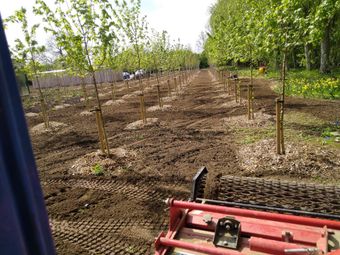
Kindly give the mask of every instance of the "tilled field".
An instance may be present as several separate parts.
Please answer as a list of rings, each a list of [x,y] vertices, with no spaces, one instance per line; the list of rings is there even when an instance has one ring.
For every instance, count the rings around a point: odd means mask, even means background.
[[[186,199],[190,196],[191,179],[199,167],[205,164],[212,176],[229,174],[236,175],[247,175],[240,164],[239,147],[232,130],[223,119],[227,117],[236,117],[246,114],[246,108],[235,103],[232,97],[224,93],[223,87],[207,69],[195,73],[192,81],[163,103],[171,107],[163,111],[147,111],[147,118],[158,118],[155,123],[147,127],[131,130],[125,127],[139,119],[139,99],[137,95],[138,85],[127,88],[121,85],[117,91],[117,99],[125,99],[120,105],[103,106],[103,114],[111,148],[122,148],[129,153],[122,156],[112,155],[112,170],[105,171],[103,176],[74,174],[72,170],[76,161],[98,149],[97,134],[94,116],[83,117],[79,114],[86,109],[80,101],[75,100],[72,106],[51,112],[50,120],[64,123],[68,126],[54,133],[32,134],[32,142],[38,166],[51,226],[58,254],[152,254],[153,238],[162,230],[166,229],[168,212],[163,199],[170,197]],[[302,112],[311,112],[316,116],[327,119],[332,117],[340,103],[321,101],[309,101],[301,99],[289,99],[288,108],[297,109]],[[267,81],[256,79],[255,94],[256,100],[255,111],[261,111],[273,116],[275,94],[271,90]],[[145,92],[146,108],[157,105],[157,91],[155,86]],[[110,99],[109,87],[103,86],[101,90],[103,104]],[[39,117],[32,117],[27,120],[31,128],[41,122]],[[162,96],[167,97],[167,84],[162,84]],[[340,170],[334,165],[335,172]],[[309,178],[308,174],[302,178]]]

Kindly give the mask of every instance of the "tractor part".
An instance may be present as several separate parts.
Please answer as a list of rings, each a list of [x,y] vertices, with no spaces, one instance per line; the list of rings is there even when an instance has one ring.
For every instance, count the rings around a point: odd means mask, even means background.
[[[175,254],[187,255],[210,254],[293,254],[299,255],[306,254],[319,254],[340,255],[340,241],[339,188],[334,186],[326,186],[267,180],[256,178],[225,176],[217,176],[212,183],[217,184],[213,191],[210,187],[212,199],[205,197],[206,183],[208,172],[207,167],[202,167],[193,178],[191,198],[189,202],[170,199],[166,201],[170,207],[170,216],[169,229],[167,233],[161,233],[155,241],[156,255]]]
[[[232,217],[226,216],[226,217],[218,219],[215,229],[214,237],[213,241],[213,245],[226,248],[237,249],[240,231],[240,222],[236,220]]]
[[[209,197],[203,196],[197,196],[195,201],[200,202],[205,201],[206,203],[219,204],[229,206],[272,211],[283,213],[288,213],[298,215],[303,215],[313,217],[319,217],[340,220],[340,187],[327,185],[320,185],[283,181],[260,179],[262,178],[228,176],[217,176],[214,180],[215,187],[210,187],[211,191]],[[205,187],[200,186],[200,190],[205,189]]]
[[[340,221],[329,220],[259,211],[215,205],[205,204],[169,199],[166,201],[170,208],[170,214],[169,229],[167,233],[161,233],[155,241],[155,255],[178,254],[192,255],[205,254],[217,255],[218,254],[228,255],[257,254],[271,254],[275,255],[296,254],[300,255],[305,254],[340,254]]]
[[[207,175],[208,171],[206,167],[201,167],[203,168],[200,168],[194,177],[192,183],[192,189],[190,201],[194,201],[199,197],[204,197],[204,193]]]
[[[268,211],[313,217],[333,219],[340,220],[340,188],[336,186],[331,186],[317,185],[298,183],[291,183],[284,181],[265,180],[260,178],[241,177],[231,176],[217,176],[214,181],[215,186],[210,195],[211,199],[204,195],[206,187],[206,182],[208,171],[205,166],[198,170],[193,180],[191,197],[190,201],[235,207]],[[271,199],[267,199],[269,195]],[[321,206],[325,209],[321,210]]]

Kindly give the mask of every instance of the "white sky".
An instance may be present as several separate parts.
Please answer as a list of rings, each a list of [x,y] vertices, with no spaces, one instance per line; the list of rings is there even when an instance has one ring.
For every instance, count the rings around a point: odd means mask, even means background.
[[[147,16],[147,18],[150,27],[155,29],[160,32],[165,29],[169,34],[172,40],[176,40],[180,38],[182,44],[191,46],[192,50],[196,51],[197,49],[196,43],[201,32],[204,31],[209,17],[209,7],[217,1],[215,0],[142,0],[142,13]],[[14,11],[23,6],[28,10],[29,23],[33,24],[42,22],[39,18],[34,16],[30,11],[36,0],[1,0],[0,12],[3,19],[14,13]],[[15,25],[10,25],[6,31],[7,41],[11,45],[16,38],[21,38],[20,31],[20,27]],[[40,43],[44,43],[49,36],[41,29],[37,33],[37,38]],[[53,4],[55,0],[46,0],[46,3]]]

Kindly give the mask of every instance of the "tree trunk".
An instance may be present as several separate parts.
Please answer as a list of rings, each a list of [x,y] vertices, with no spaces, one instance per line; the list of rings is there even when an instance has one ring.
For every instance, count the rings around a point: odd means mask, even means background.
[[[116,98],[116,91],[115,93],[116,81],[114,77],[114,81],[111,82],[111,90],[112,100],[114,101]]]
[[[280,134],[281,142],[281,153],[284,154],[285,154],[284,137],[284,125],[283,127],[284,119],[284,109],[285,99],[286,81],[286,74],[288,69],[287,64],[287,49],[285,49],[283,55],[283,59],[282,78],[282,93],[281,98],[282,102],[280,115],[281,120],[280,127],[281,136]]]
[[[280,70],[280,60],[279,62],[280,56],[278,49],[275,53],[275,57],[274,55],[275,61],[274,59],[275,63],[274,61],[275,65],[275,70]]]
[[[325,28],[323,37],[321,41],[321,46],[320,65],[320,72],[323,73],[329,73],[330,71],[329,62],[330,44],[330,36],[331,24],[329,23]]]
[[[88,107],[89,107],[89,101],[86,88],[84,77],[81,77],[81,85],[82,89],[85,102],[85,106]]]
[[[311,59],[310,44],[306,43],[304,46],[305,55],[306,65],[306,70],[309,70],[307,71],[311,70]]]
[[[39,96],[41,111],[43,116],[43,120],[45,125],[45,128],[49,128],[49,118],[47,110],[47,106],[44,95],[41,88],[39,79],[36,71],[35,70],[36,83],[37,81]]]
[[[296,58],[296,54],[294,49],[293,47],[291,54],[293,66],[294,69],[298,68],[297,67]]]
[[[25,85],[27,89],[29,95],[30,95],[30,91],[28,79],[27,74],[24,74],[25,80]]]
[[[92,76],[92,80],[94,85],[97,102],[97,106],[96,110],[97,114],[97,122],[99,137],[100,142],[102,151],[104,153],[108,156],[110,155],[110,150],[109,148],[107,134],[106,134],[104,122],[102,113],[102,109],[100,100],[98,90],[97,82],[95,76],[95,72],[93,71],[91,72]]]

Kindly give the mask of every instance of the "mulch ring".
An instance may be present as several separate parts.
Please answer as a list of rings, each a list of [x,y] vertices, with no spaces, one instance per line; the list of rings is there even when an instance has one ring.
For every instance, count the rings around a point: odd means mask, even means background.
[[[137,155],[136,151],[126,149],[121,147],[117,148],[110,149],[110,155],[109,157],[102,153],[100,150],[86,154],[80,158],[76,159],[74,163],[69,170],[70,174],[75,175],[120,175],[122,168],[131,168],[131,158],[135,158]]]
[[[309,145],[292,142],[286,142],[285,149],[285,155],[276,155],[276,144],[275,139],[266,139],[258,142],[241,147],[239,151],[240,165],[244,170],[243,175],[259,176],[272,175],[278,175],[302,178],[316,178],[320,177],[324,178],[330,178],[338,181],[340,177],[340,159],[337,155],[337,152],[328,149],[325,150],[321,147],[312,147]]]

